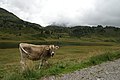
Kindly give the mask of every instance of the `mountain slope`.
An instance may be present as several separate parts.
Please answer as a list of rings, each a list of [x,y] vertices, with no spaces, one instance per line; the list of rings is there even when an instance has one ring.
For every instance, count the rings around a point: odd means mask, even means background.
[[[16,40],[20,35],[21,37],[21,34],[25,34],[30,35],[28,34],[38,33],[40,28],[41,28],[41,25],[40,25],[33,23],[32,23],[25,21],[22,20],[12,13],[7,11],[8,10],[6,10],[2,8],[0,8],[0,39],[8,39],[8,40],[11,38],[7,38],[4,36],[11,37],[12,39],[12,36],[14,40],[16,36]]]
[[[43,27],[37,24],[33,23],[32,23],[25,21],[22,20],[12,13],[2,8],[0,8],[0,40],[21,40],[19,39],[24,40],[34,40],[32,39],[36,40],[43,39],[41,40],[48,38],[56,39],[65,38],[71,38],[73,39],[75,37],[80,38],[78,39],[86,38],[85,40],[91,41],[90,40],[94,41],[95,40],[100,41],[98,40],[103,41],[109,42],[113,41],[111,42],[117,41],[115,42],[120,42],[120,28],[112,26],[108,26],[104,27],[102,25],[94,26],[96,27],[86,26],[81,26],[77,25],[79,26],[68,27],[64,27],[61,25],[49,25],[45,27]]]
[[[17,22],[18,20],[18,22],[21,21],[17,16],[10,12],[9,12],[6,10],[2,8],[0,8],[0,21],[3,21],[4,20]]]
[[[25,21],[22,20],[12,13],[7,11],[8,10],[6,10],[2,8],[0,8],[0,27],[12,28],[16,28],[20,27],[18,28],[22,27],[20,28],[25,27],[31,27],[34,28],[32,29],[41,28],[41,26],[37,24],[33,23],[32,23]]]

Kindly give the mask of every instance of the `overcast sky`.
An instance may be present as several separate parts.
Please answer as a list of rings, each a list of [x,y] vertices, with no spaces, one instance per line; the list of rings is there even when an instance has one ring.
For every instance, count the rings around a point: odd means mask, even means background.
[[[24,20],[29,21],[35,23],[37,23],[43,26],[45,26],[54,23],[59,24],[76,25],[105,25],[120,26],[120,0],[0,0],[0,7],[1,7],[11,12],[12,12],[20,18]]]

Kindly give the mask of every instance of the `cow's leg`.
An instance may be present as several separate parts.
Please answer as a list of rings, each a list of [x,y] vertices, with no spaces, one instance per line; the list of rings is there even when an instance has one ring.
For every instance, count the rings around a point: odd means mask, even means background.
[[[46,68],[50,66],[49,62],[46,60],[45,63]]]
[[[23,55],[24,54],[20,48],[19,47],[21,58],[20,62],[22,67],[22,70],[25,70],[26,64],[26,60]]]
[[[40,59],[39,69],[45,64],[43,63],[47,60],[42,59],[41,61]]]
[[[25,63],[22,59],[20,62],[22,67],[23,72],[25,69]]]
[[[48,65],[48,61],[46,59],[45,63]]]
[[[21,66],[23,71],[27,69],[28,69],[28,67],[26,63],[26,58],[25,57],[21,57],[20,64],[21,62]]]
[[[39,70],[41,68],[42,64],[42,60],[39,60]]]
[[[44,60],[43,65],[46,65],[44,66],[48,65],[48,61],[46,60]]]

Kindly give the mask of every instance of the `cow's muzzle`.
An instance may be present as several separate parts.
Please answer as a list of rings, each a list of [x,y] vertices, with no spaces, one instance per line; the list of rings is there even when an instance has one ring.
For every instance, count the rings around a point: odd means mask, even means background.
[[[52,58],[54,56],[54,52],[52,52],[51,54]]]

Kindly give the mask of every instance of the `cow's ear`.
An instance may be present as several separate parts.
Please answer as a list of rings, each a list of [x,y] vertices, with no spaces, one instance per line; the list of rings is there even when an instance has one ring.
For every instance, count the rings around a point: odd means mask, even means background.
[[[55,46],[55,49],[58,49],[59,47],[60,46]]]
[[[54,49],[55,46],[53,45],[49,45],[50,50],[51,49]]]

